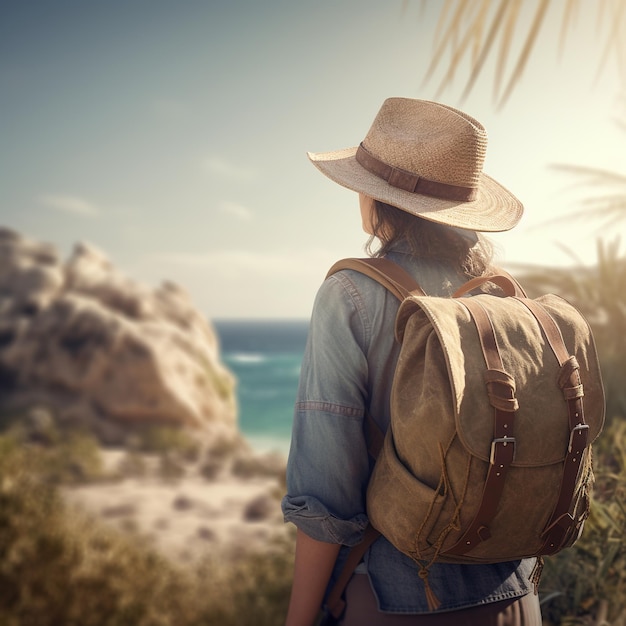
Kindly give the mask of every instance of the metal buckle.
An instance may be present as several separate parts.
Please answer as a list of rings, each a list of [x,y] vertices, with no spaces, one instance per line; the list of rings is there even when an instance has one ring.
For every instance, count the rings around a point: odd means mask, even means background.
[[[502,443],[505,448],[509,444],[515,446],[516,440],[514,437],[506,437],[501,438],[497,438],[492,440],[490,457],[490,462],[492,466],[495,461],[496,444]],[[513,454],[513,459],[515,454],[515,448]]]
[[[578,424],[571,430],[570,435],[568,448],[568,452],[571,453],[573,448],[574,436],[576,434],[581,435],[583,431],[587,431],[588,435],[589,428],[589,424]],[[588,437],[586,437],[585,445],[583,448],[587,445],[588,441]]]

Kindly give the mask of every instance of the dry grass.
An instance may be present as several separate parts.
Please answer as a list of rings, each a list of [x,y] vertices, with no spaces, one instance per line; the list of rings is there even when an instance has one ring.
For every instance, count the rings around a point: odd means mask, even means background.
[[[238,625],[272,626],[283,621],[289,591],[292,559],[292,541],[277,542],[261,554],[243,552],[240,558],[227,563],[207,561],[194,568],[182,568],[168,561],[134,535],[120,533],[97,523],[90,517],[70,513],[50,479],[48,453],[41,447],[23,444],[11,436],[0,437],[0,623],[4,626],[171,626]]]

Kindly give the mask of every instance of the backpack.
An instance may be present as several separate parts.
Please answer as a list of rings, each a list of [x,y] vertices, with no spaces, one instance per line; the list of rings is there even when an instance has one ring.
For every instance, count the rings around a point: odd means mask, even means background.
[[[356,270],[380,282],[401,300],[394,331],[401,346],[391,393],[391,418],[388,432],[379,433],[371,417],[367,420],[366,437],[376,461],[367,491],[366,502],[369,524],[364,541],[352,551],[327,604],[336,618],[342,609],[341,594],[360,558],[380,533],[418,564],[431,611],[440,604],[428,586],[428,569],[433,562],[490,563],[540,556],[533,580],[537,585],[544,555],[552,555],[577,541],[588,515],[593,478],[591,445],[603,427],[605,402],[599,364],[591,329],[581,314],[563,298],[550,294],[530,300],[516,281],[507,274],[476,278],[459,288],[452,298],[426,296],[409,274],[386,258],[374,259],[345,259],[333,265],[328,275],[345,268]],[[489,281],[502,289],[504,296],[484,293],[462,298]]]

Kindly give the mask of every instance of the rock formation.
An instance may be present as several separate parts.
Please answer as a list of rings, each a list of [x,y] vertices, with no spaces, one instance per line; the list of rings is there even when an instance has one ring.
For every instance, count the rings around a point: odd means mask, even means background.
[[[0,410],[4,415],[27,411],[30,407],[43,405],[49,408],[60,425],[86,427],[104,443],[119,444],[138,426],[152,424],[193,427],[206,436],[208,441],[235,442],[240,437],[237,427],[233,377],[221,362],[215,333],[209,322],[195,308],[184,290],[168,281],[154,290],[132,281],[117,271],[104,254],[89,244],[77,244],[68,261],[63,261],[51,245],[30,240],[8,229],[0,228]]]

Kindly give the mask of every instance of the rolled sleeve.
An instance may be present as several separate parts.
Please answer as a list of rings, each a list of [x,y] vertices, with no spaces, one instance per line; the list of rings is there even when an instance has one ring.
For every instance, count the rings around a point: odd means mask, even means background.
[[[362,539],[368,520],[366,514],[358,514],[349,519],[341,519],[331,514],[325,505],[315,498],[308,496],[287,496],[283,497],[282,506],[285,521],[294,523],[298,528],[314,539],[325,542],[353,546],[359,543]]]

